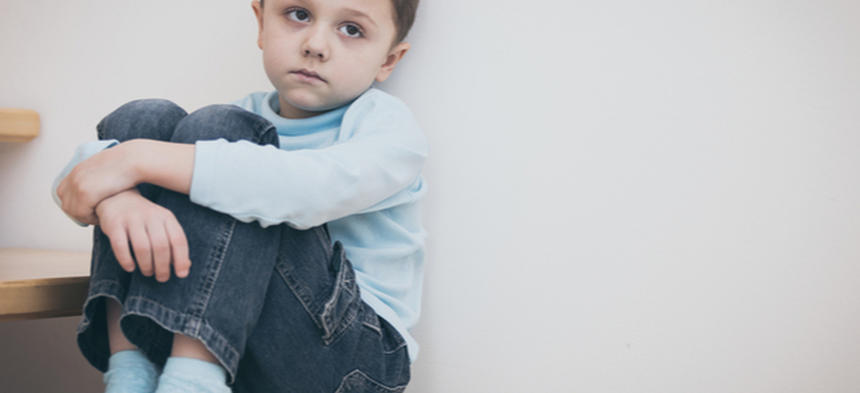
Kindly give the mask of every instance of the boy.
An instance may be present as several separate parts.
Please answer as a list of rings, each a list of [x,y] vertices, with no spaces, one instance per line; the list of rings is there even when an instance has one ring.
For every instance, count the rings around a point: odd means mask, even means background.
[[[385,80],[410,46],[403,40],[412,24],[418,0],[269,0],[252,3],[259,27],[258,45],[263,51],[264,68],[276,91],[254,93],[229,105],[213,105],[188,114],[167,100],[135,100],[117,109],[97,125],[100,141],[83,144],[54,182],[54,199],[79,225],[95,224],[90,289],[77,335],[84,357],[103,373],[109,391],[223,391],[291,391],[304,392],[403,391],[418,347],[407,330],[416,323],[420,306],[424,236],[418,203],[426,190],[420,174],[428,147],[409,110],[399,100],[371,87],[372,82]]]

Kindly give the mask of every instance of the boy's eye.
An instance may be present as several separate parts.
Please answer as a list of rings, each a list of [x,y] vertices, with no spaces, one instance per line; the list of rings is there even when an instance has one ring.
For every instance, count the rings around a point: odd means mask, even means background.
[[[295,9],[287,12],[287,15],[292,19],[297,21],[302,22],[306,21],[309,17],[309,13],[305,10],[301,9]]]
[[[350,37],[358,37],[362,36],[362,34],[360,28],[355,25],[351,24],[347,24],[347,25],[342,26],[339,30],[345,34]]]

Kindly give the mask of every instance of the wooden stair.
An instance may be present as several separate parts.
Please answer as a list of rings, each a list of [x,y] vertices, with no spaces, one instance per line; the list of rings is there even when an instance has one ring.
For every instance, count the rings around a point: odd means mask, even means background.
[[[27,319],[80,315],[88,290],[89,275],[91,252],[32,249],[28,248],[0,248],[0,320]]]
[[[25,142],[34,138],[39,134],[40,124],[40,117],[36,111],[25,109],[0,108],[0,142]]]

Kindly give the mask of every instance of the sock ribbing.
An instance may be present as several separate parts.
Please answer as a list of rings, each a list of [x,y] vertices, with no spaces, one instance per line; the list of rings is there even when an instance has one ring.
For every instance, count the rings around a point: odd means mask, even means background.
[[[226,385],[226,372],[220,365],[197,359],[182,357],[169,357],[162,373],[158,380],[158,387],[155,393],[230,393],[231,389]]]
[[[109,365],[108,370],[103,376],[103,381],[106,386],[105,393],[151,393],[155,391],[157,385],[158,375],[158,371],[155,366],[143,353],[139,348],[134,350],[127,350],[119,351],[109,357]]]

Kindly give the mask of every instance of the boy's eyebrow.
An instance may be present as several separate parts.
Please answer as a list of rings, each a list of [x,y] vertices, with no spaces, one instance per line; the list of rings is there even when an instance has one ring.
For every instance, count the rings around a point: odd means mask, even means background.
[[[374,20],[370,17],[364,13],[358,10],[348,8],[344,9],[344,10],[346,14],[353,15],[366,19],[376,27],[377,26]]]

